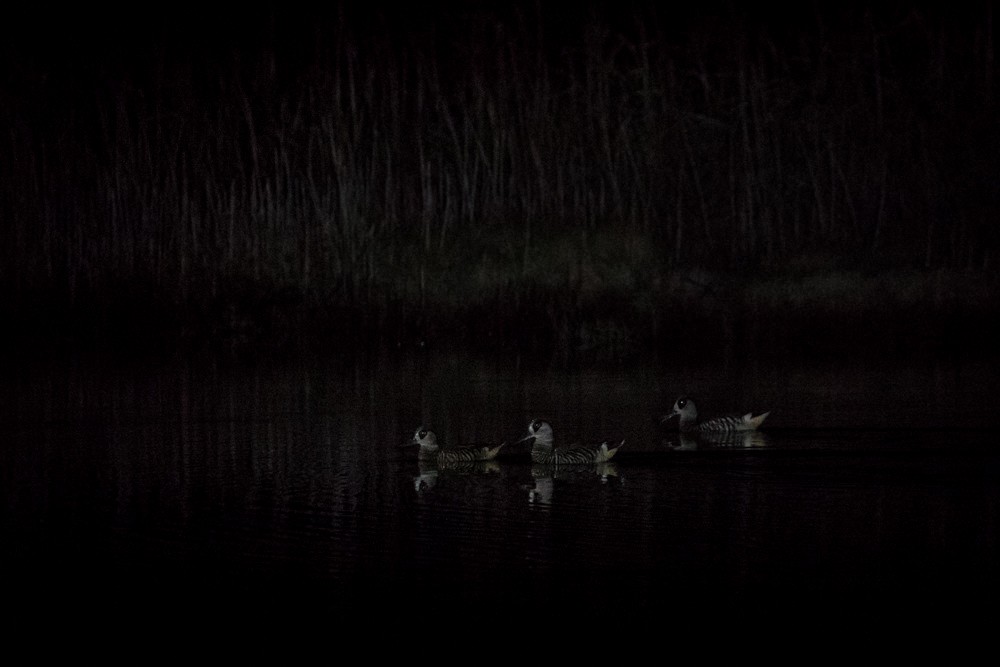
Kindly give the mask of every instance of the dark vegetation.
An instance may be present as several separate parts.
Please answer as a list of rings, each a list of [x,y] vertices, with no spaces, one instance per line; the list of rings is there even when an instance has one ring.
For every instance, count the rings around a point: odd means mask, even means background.
[[[429,345],[618,358],[652,348],[688,354],[897,354],[990,350],[997,335],[1000,163],[993,13],[989,2],[954,5],[856,4],[750,11],[705,2],[684,15],[661,3],[593,3],[571,11],[547,11],[545,3],[456,3],[390,11],[375,3],[325,13],[259,10],[254,14],[139,17],[15,16],[4,27],[0,83],[0,308],[15,350],[90,347],[166,352],[226,350],[259,354]]]

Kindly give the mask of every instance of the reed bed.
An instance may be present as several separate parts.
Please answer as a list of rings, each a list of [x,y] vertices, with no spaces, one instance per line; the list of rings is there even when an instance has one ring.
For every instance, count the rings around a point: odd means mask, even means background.
[[[782,327],[753,337],[753,344],[774,344],[800,320],[814,321],[818,304],[838,322],[859,322],[890,304],[928,338],[941,337],[941,315],[987,321],[996,295],[1000,150],[991,5],[937,12],[933,7],[880,12],[855,5],[828,13],[814,8],[785,19],[730,10],[708,21],[692,15],[679,22],[652,3],[609,14],[597,3],[572,16],[546,15],[542,4],[395,19],[341,11],[299,23],[288,15],[270,15],[265,36],[244,44],[225,33],[181,49],[167,30],[120,61],[103,54],[63,64],[8,45],[0,112],[6,132],[0,139],[0,283],[5,313],[27,340],[109,340],[171,346],[421,345],[431,341],[498,348],[524,346],[562,352],[631,350],[703,341],[725,346],[779,317]]]

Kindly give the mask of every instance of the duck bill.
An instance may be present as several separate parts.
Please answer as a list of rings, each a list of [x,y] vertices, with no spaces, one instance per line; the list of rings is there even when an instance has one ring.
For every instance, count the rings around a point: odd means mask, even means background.
[[[533,440],[535,437],[535,435],[531,434],[528,435],[518,440],[513,442],[514,445],[530,440]]]
[[[662,424],[666,423],[670,420],[678,416],[678,413],[675,412],[664,416],[660,419],[660,423]]]

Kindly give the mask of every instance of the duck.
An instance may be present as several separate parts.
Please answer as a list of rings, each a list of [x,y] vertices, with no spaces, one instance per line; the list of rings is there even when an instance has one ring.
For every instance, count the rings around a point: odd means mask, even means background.
[[[419,445],[418,461],[433,462],[443,465],[450,465],[481,462],[494,460],[506,443],[494,444],[471,444],[448,448],[442,448],[438,443],[436,433],[422,425],[415,432],[411,441],[403,446]]]
[[[673,405],[672,412],[661,419],[661,424],[675,417],[679,417],[679,431],[684,432],[727,432],[754,431],[758,429],[770,413],[770,411],[759,414],[755,416],[750,412],[743,415],[734,415],[720,416],[702,421],[698,421],[698,411],[694,400],[686,395],[677,399]]]
[[[686,451],[724,449],[744,449],[765,448],[770,446],[770,441],[767,435],[762,431],[754,430],[752,431],[681,431],[676,434],[677,438],[664,441],[668,448],[675,451]]]
[[[598,446],[576,445],[560,448],[554,446],[554,436],[552,426],[547,421],[536,419],[531,422],[528,427],[528,435],[517,442],[533,439],[531,454],[532,463],[546,465],[550,464],[565,465],[598,464],[610,461],[624,444],[624,440],[611,448],[607,441]]]

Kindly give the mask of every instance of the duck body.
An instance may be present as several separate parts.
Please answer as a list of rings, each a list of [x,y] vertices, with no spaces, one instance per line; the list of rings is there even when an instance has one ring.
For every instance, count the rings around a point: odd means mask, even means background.
[[[615,446],[611,447],[605,442],[596,446],[576,445],[568,447],[555,447],[552,427],[548,422],[541,420],[535,420],[529,424],[528,435],[521,441],[533,438],[531,453],[531,460],[533,464],[552,465],[582,465],[604,463],[610,461],[624,444],[624,440]]]
[[[680,432],[697,433],[708,433],[731,432],[754,431],[758,429],[770,413],[770,411],[754,416],[751,412],[743,415],[727,415],[699,421],[697,408],[695,402],[689,397],[684,396],[677,399],[672,408],[672,412],[664,417],[662,421],[666,421],[675,417],[679,417],[679,428]]]
[[[483,462],[495,459],[506,443],[502,443],[495,445],[466,445],[449,448],[442,448],[438,443],[436,434],[431,430],[421,427],[416,431],[410,444],[419,445],[418,461],[435,462],[441,465],[450,465]]]

